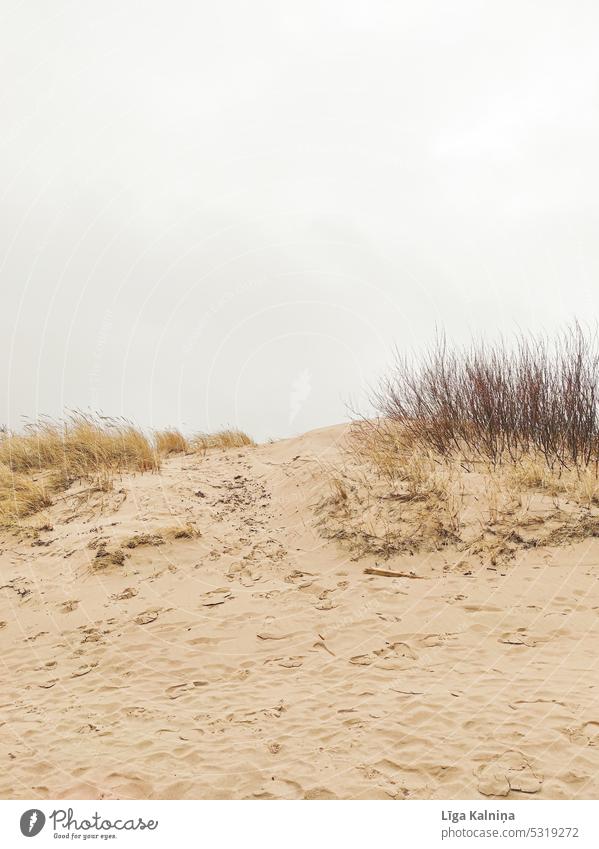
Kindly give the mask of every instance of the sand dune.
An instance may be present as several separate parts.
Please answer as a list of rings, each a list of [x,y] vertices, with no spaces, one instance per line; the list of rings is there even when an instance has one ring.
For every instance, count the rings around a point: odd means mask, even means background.
[[[20,531],[0,535],[0,635],[4,668],[0,747],[3,765],[0,794],[6,798],[599,798],[599,677],[597,670],[599,540],[587,539],[570,546],[521,550],[509,563],[491,568],[482,560],[468,563],[452,548],[416,555],[397,555],[381,563],[371,556],[358,559],[319,533],[314,508],[326,486],[323,466],[337,460],[345,428],[337,426],[273,444],[169,458],[160,472],[123,476],[108,494],[68,493],[52,507],[28,520]],[[411,573],[419,579],[364,574],[377,567]]]

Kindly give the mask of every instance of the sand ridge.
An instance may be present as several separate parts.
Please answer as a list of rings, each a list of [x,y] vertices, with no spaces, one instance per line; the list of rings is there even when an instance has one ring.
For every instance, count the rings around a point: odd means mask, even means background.
[[[599,798],[599,703],[597,661],[599,542],[592,538],[567,547],[526,550],[500,569],[473,562],[467,569],[452,549],[379,561],[372,557],[355,558],[319,534],[313,508],[326,487],[325,466],[338,458],[345,429],[341,425],[268,445],[170,458],[159,473],[123,476],[110,493],[90,497],[69,493],[20,532],[0,535],[0,630],[5,684],[0,717],[1,795],[7,798]],[[365,574],[366,567],[414,573],[419,579]]]

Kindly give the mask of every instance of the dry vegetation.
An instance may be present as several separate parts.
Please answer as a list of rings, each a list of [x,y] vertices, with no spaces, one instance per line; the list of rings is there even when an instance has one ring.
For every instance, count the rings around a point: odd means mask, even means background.
[[[406,438],[428,447],[439,456],[488,460],[495,465],[507,460],[517,463],[530,454],[539,455],[550,469],[580,469],[593,465],[596,473],[599,462],[599,350],[596,333],[588,333],[577,325],[553,339],[520,337],[513,347],[501,342],[493,346],[477,344],[466,350],[449,349],[443,337],[418,361],[399,357],[391,375],[383,381],[375,399],[379,411],[387,420],[401,425]]]
[[[241,430],[235,429],[227,429],[212,433],[199,433],[188,440],[178,429],[167,429],[162,431],[157,431],[154,437],[157,452],[161,455],[168,455],[178,453],[196,453],[205,454],[208,450],[215,449],[225,450],[255,445],[254,440]]]
[[[347,446],[346,464],[331,474],[331,494],[319,506],[323,534],[343,541],[354,553],[384,556],[450,547],[495,563],[512,556],[516,550],[541,545],[556,545],[599,534],[599,355],[596,337],[576,325],[553,341],[521,338],[511,348],[502,342],[495,346],[474,345],[465,351],[451,350],[442,338],[419,360],[398,359],[392,374],[382,382],[374,397],[380,418],[355,422]]]
[[[192,522],[185,523],[160,528],[156,528],[150,533],[142,533],[134,535],[123,542],[123,546],[130,549],[146,546],[159,546],[164,544],[168,541],[182,539],[192,539],[202,535]]]
[[[13,521],[50,505],[53,493],[69,488],[74,482],[84,480],[99,489],[108,489],[114,476],[125,471],[153,471],[159,467],[159,461],[153,445],[143,433],[129,422],[77,413],[73,413],[63,421],[45,420],[27,426],[22,434],[14,434],[4,430],[0,439],[0,520]]]
[[[254,445],[254,441],[246,434],[242,431],[234,429],[227,429],[211,434],[197,434],[191,441],[192,450],[201,453],[205,453],[210,449],[220,449],[225,450],[231,448],[239,448]]]
[[[153,445],[141,431],[128,422],[76,413],[61,421],[45,420],[27,426],[23,434],[6,434],[0,441],[0,462],[14,473],[31,474],[51,472],[61,477],[68,483],[81,478],[100,479],[106,474],[117,473],[124,470],[149,471],[159,467]]]
[[[349,438],[343,467],[332,470],[329,478],[331,494],[318,505],[321,531],[325,537],[339,539],[357,556],[372,554],[385,558],[399,553],[412,554],[418,551],[433,551],[459,541],[459,504],[460,488],[454,468],[448,464],[438,465],[428,451],[415,447],[407,451],[400,429],[384,420],[355,422]]]
[[[50,505],[56,493],[66,490],[75,482],[86,481],[93,490],[109,490],[115,477],[125,472],[158,471],[162,458],[178,453],[195,452],[201,454],[212,448],[224,449],[255,444],[245,433],[235,430],[227,430],[212,434],[202,434],[189,441],[179,430],[171,428],[155,432],[152,440],[128,421],[75,412],[62,420],[45,419],[27,426],[22,433],[11,433],[5,428],[0,428],[0,524],[11,524]]]
[[[12,472],[9,466],[0,465],[0,521],[13,521],[23,516],[34,513],[48,506],[51,502],[51,495],[49,488],[38,482],[27,475]]]
[[[156,449],[159,454],[168,456],[169,455],[179,453],[186,453],[189,449],[189,443],[185,436],[177,429],[166,429],[155,433],[154,438]]]

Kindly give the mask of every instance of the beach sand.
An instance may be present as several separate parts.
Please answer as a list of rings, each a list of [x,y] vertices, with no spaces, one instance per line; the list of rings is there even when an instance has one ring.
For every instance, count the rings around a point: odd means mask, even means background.
[[[588,539],[566,547],[526,549],[505,565],[467,564],[451,549],[378,561],[373,557],[357,558],[319,534],[314,509],[326,486],[324,468],[338,459],[345,427],[338,426],[267,445],[169,458],[159,473],[122,476],[108,493],[69,492],[46,511],[28,519],[21,531],[0,534],[0,636],[4,669],[0,719],[0,795],[5,798],[146,798],[355,799],[599,798],[599,539]],[[400,578],[364,573],[374,567],[414,575]]]

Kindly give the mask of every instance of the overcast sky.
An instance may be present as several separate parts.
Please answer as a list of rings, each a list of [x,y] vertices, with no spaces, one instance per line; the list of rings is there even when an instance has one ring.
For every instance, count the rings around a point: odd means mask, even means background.
[[[573,317],[599,318],[599,6],[593,1],[479,2],[343,0],[175,2],[5,0],[0,13],[0,356],[3,362],[0,421],[10,424],[75,407],[130,417],[146,427],[176,425],[189,432],[238,424],[259,439],[289,435],[345,419],[347,402],[363,403],[365,387],[388,365],[393,345],[409,351],[429,341],[440,324],[451,338],[553,327]]]

